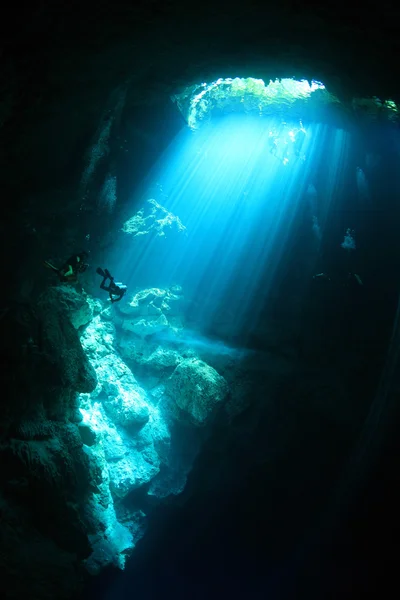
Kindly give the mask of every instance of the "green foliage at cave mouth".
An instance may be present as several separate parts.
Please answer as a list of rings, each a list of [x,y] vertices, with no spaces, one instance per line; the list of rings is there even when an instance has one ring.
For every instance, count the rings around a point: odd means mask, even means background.
[[[188,86],[180,93],[171,97],[177,104],[191,129],[197,129],[203,122],[207,122],[214,115],[221,115],[230,112],[257,113],[261,116],[291,112],[293,116],[306,117],[305,113],[317,115],[320,111],[332,105],[348,111],[355,112],[361,111],[368,116],[375,117],[381,116],[393,121],[398,120],[398,109],[395,103],[390,100],[382,101],[375,97],[367,99],[353,99],[350,106],[343,105],[338,98],[329,92],[321,82],[287,78],[272,80],[267,84],[260,78],[220,78],[210,83],[204,83]]]

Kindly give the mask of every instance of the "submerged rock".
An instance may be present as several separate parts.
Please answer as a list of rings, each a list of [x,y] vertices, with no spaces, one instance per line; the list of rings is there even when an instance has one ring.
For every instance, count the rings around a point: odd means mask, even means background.
[[[118,340],[118,349],[121,355],[126,361],[140,372],[144,374],[161,376],[168,373],[179,364],[182,358],[178,351],[159,344],[149,339],[138,339],[132,340],[132,337],[127,333]]]
[[[183,491],[201,441],[193,433],[193,427],[181,432],[172,426],[174,417],[197,427],[206,423],[214,408],[227,394],[227,382],[212,368],[194,356],[190,361],[184,351],[188,340],[180,335],[182,318],[183,296],[181,288],[167,289],[150,288],[137,293],[130,304],[123,309],[112,307],[100,313],[98,303],[72,289],[59,285],[40,299],[34,318],[38,333],[24,355],[45,379],[47,393],[36,394],[33,388],[26,397],[29,412],[10,426],[15,439],[11,454],[0,453],[0,459],[6,479],[19,475],[16,485],[23,483],[25,472],[30,473],[36,491],[47,499],[42,508],[58,525],[56,536],[62,550],[72,547],[78,550],[75,562],[94,575],[111,565],[123,570],[126,560],[145,530],[147,519],[146,514],[130,506],[129,495],[141,487],[143,496],[153,503]],[[30,479],[21,493],[29,493]]]
[[[131,371],[121,359],[116,354],[108,354],[97,367],[96,371],[101,389],[102,400],[104,408],[115,424],[118,424],[128,428],[132,426],[140,425],[146,423],[149,418],[149,410],[145,392],[137,383]]]
[[[156,318],[161,316],[172,317],[182,316],[184,298],[181,286],[173,286],[173,288],[167,289],[149,288],[136,293],[129,304],[125,304],[120,307],[120,312],[129,317],[138,319],[142,317],[146,318],[151,317]]]
[[[106,411],[99,402],[88,408],[82,410],[84,421],[95,433],[98,444],[97,449],[103,453],[111,493],[118,498],[123,498],[131,491],[149,482],[159,472],[160,464],[160,458],[156,447],[162,450],[162,439],[166,444],[166,448],[168,448],[170,434],[163,421],[152,416],[146,426],[134,436],[130,434],[117,424],[108,416]]]
[[[159,237],[165,237],[171,234],[180,234],[184,233],[186,229],[178,217],[174,215],[162,206],[154,199],[148,199],[143,208],[139,210],[136,214],[125,222],[121,230],[134,237],[153,235]]]
[[[142,536],[146,525],[146,515],[128,507],[126,500],[134,489],[145,488],[145,495],[159,500],[182,492],[201,441],[189,431],[187,440],[171,437],[171,425],[174,418],[196,426],[206,425],[215,407],[227,397],[228,385],[218,372],[195,356],[183,356],[182,328],[175,325],[180,322],[183,297],[180,287],[173,291],[154,288],[140,291],[124,311],[110,311],[106,319],[87,298],[82,302],[72,291],[67,304],[61,290],[43,299],[39,311],[42,321],[42,342],[56,369],[52,377],[58,376],[60,389],[70,389],[69,396],[63,392],[64,402],[68,401],[70,424],[61,430],[54,427],[51,414],[39,428],[36,420],[28,419],[20,429],[21,444],[28,439],[40,444],[47,470],[63,488],[75,485],[84,499],[77,500],[78,535],[83,548],[81,559],[89,573],[94,574],[111,565],[122,569],[137,540]],[[79,311],[86,303],[93,308],[91,321],[81,328],[80,340],[70,318],[74,306]],[[90,313],[84,311],[80,318],[76,317],[75,325],[82,324]],[[36,454],[23,449],[23,453],[34,458]],[[113,313],[117,314],[119,321],[114,320]],[[76,402],[76,392],[81,392]]]
[[[152,399],[138,383],[133,373],[118,354],[115,341],[116,331],[113,324],[97,315],[82,334],[82,343],[97,374],[98,384],[93,394],[81,394],[81,412],[83,416],[83,422],[80,426],[82,439],[87,439],[93,451],[103,458],[103,497],[107,499],[108,506],[116,507],[131,491],[147,484],[158,474],[162,463],[167,463],[170,444],[170,433],[164,418]],[[102,569],[107,562],[123,568],[124,556],[140,537],[143,530],[144,517],[137,519],[129,511],[125,516],[130,523],[128,527],[131,538],[124,533],[123,537],[127,544],[118,545],[115,540],[111,541],[111,531],[106,535],[96,530],[92,540],[93,554],[86,566],[91,573]],[[113,512],[108,518],[110,522],[114,519],[113,532],[121,525]]]
[[[58,306],[65,310],[73,326],[77,329],[88,324],[96,313],[100,312],[101,306],[99,302],[92,299],[85,293],[80,293],[73,287],[69,285],[60,285],[49,288],[46,292],[46,300],[50,303]]]
[[[123,330],[130,331],[143,338],[144,337],[156,334],[161,332],[168,328],[169,324],[167,318],[162,314],[158,317],[153,319],[125,320],[123,324]]]
[[[143,338],[148,336],[157,335],[171,328],[178,328],[182,326],[183,296],[181,291],[177,294],[168,289],[151,288],[139,291],[133,298],[131,302],[124,305],[120,308],[120,312],[124,317],[121,323],[121,315],[116,315],[120,325],[125,331],[129,331]]]
[[[217,371],[202,361],[195,358],[189,358],[181,361],[167,381],[166,384],[166,390],[168,394],[174,401],[179,409],[189,417],[190,422],[196,425],[204,425],[211,414],[216,405],[224,401],[228,394],[228,385],[225,379],[217,373]]]

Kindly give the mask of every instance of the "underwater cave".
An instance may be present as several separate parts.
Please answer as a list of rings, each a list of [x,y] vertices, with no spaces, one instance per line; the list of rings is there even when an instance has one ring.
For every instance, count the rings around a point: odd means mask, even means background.
[[[400,88],[391,63],[399,48],[395,9],[383,2],[379,18],[356,6],[290,2],[281,5],[219,1],[190,6],[177,0],[70,4],[41,2],[11,14],[3,25],[1,51],[3,72],[0,112],[4,291],[0,311],[2,349],[0,567],[3,599],[122,600],[247,598],[251,600],[348,599],[383,596],[396,577],[396,543],[398,531],[399,416],[400,188]]]

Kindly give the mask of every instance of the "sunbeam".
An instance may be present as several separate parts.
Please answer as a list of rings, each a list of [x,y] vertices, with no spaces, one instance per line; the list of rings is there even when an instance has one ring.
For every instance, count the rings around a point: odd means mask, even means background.
[[[333,131],[326,126],[285,121],[278,117],[262,118],[245,115],[230,115],[213,121],[195,132],[186,129],[181,131],[151,171],[142,205],[152,196],[169,214],[178,217],[185,229],[184,235],[172,238],[160,248],[160,237],[149,237],[140,256],[135,255],[128,239],[124,239],[115,251],[113,264],[131,289],[144,281],[152,287],[181,285],[188,300],[195,303],[196,319],[206,331],[216,324],[222,314],[231,338],[246,330],[249,334],[256,328],[259,316],[273,294],[279,274],[286,266],[291,239],[298,224],[299,215],[308,210],[310,236],[315,235],[316,222],[320,240],[332,200],[339,194],[348,145],[346,134],[340,130]],[[319,196],[315,194],[310,206],[310,191],[314,173],[323,167],[327,171],[324,188]]]

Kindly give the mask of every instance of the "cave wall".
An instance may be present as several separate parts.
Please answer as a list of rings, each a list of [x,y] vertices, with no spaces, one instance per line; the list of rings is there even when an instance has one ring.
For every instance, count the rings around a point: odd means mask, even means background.
[[[392,24],[392,10],[387,2],[376,20],[354,2],[345,7],[329,4],[285,2],[278,5],[253,1],[245,4],[223,1],[216,4],[207,1],[191,8],[176,0],[165,3],[143,1],[131,6],[129,2],[119,2],[101,7],[87,3],[84,8],[74,1],[67,8],[57,2],[30,9],[30,13],[10,15],[2,36],[2,56],[5,70],[2,133],[7,143],[3,146],[2,167],[7,169],[7,179],[23,191],[52,186],[70,180],[79,168],[79,159],[95,130],[112,90],[128,80],[134,90],[128,101],[134,106],[162,106],[176,89],[193,82],[244,73],[267,79],[282,76],[321,79],[331,92],[343,99],[376,95],[396,99],[399,94],[398,83],[390,72],[390,58],[396,54],[399,42]]]

